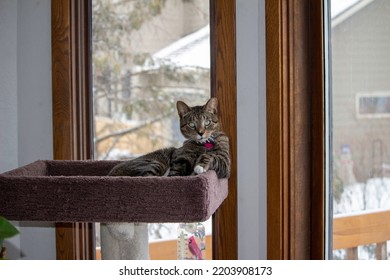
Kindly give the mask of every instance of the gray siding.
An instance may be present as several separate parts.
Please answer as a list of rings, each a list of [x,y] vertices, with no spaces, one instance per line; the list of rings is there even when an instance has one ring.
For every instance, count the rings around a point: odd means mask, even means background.
[[[378,175],[378,169],[382,163],[390,163],[390,118],[374,119],[357,119],[355,106],[356,94],[364,92],[390,91],[390,1],[382,0],[376,0],[348,18],[332,29],[332,61],[333,123],[333,153],[336,158],[340,155],[341,146],[346,144],[351,147],[357,181],[364,181],[370,177]]]

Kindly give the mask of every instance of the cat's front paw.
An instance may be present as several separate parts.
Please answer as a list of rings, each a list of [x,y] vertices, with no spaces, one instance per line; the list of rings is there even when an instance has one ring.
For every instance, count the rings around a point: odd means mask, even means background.
[[[197,174],[201,174],[206,172],[207,170],[207,169],[200,165],[196,165],[194,169],[194,172]]]

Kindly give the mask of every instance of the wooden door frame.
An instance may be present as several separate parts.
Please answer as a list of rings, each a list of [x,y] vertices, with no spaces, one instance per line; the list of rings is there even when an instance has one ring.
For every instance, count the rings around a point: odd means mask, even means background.
[[[266,75],[267,117],[267,243],[268,259],[324,259],[325,220],[324,216],[325,172],[325,126],[324,63],[323,0],[266,0]]]
[[[68,0],[52,0],[52,76],[54,159],[60,160],[69,159],[73,160],[90,159],[92,155],[92,149],[91,106],[90,102],[91,90],[90,47],[90,32],[91,12],[90,1]],[[210,0],[210,15],[212,53],[211,81],[212,95],[218,97],[220,103],[219,108],[223,125],[230,139],[232,159],[232,173],[229,182],[229,196],[220,208],[213,216],[213,259],[237,259],[238,254],[237,241],[237,159],[236,145],[237,141],[236,130],[236,83],[235,32],[235,0]],[[95,258],[94,233],[93,223],[62,223],[56,225],[57,259],[91,259]]]
[[[236,91],[237,87],[236,80],[236,0],[210,0],[210,27],[211,49],[211,95],[218,97],[220,115],[223,129],[229,137],[230,142],[231,162],[231,175],[229,179],[229,194],[227,198],[213,216],[212,245],[213,243],[213,259],[220,260],[234,260],[238,258],[238,225],[237,202],[237,114],[236,103],[237,95]]]
[[[90,104],[91,88],[91,76],[89,46],[90,35],[89,20],[87,16],[90,12],[90,1],[68,0],[51,0],[52,56],[52,74],[53,156],[55,160],[83,160],[92,158],[92,137]],[[95,240],[94,225],[90,223],[56,223],[56,247],[57,259],[95,259]]]

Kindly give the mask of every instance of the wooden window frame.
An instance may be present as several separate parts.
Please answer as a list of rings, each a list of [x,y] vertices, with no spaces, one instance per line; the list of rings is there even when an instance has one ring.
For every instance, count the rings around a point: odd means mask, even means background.
[[[324,71],[323,0],[266,0],[266,34],[267,156],[267,219],[268,259],[323,259],[325,254],[325,128]],[[90,82],[89,55],[85,39],[89,37],[88,19],[89,7],[77,0],[52,0],[53,103],[54,159],[82,159],[90,157],[90,114],[89,106]],[[212,0],[211,8],[212,68],[212,94],[220,99],[222,122],[230,125],[225,127],[231,139],[233,170],[229,188],[229,197],[213,217],[213,259],[237,259],[237,185],[236,162],[236,117],[235,0]],[[93,228],[87,224],[57,225],[57,259],[86,259],[94,257]]]
[[[324,31],[323,0],[266,0],[266,82],[267,114],[267,247],[268,259],[325,259],[325,106],[324,83]]]
[[[89,18],[84,16],[90,13],[90,1],[66,0],[51,0],[52,48],[52,66],[53,132],[53,156],[55,160],[83,160],[92,158],[92,136],[90,103],[91,89],[91,73],[89,47],[90,30]],[[90,223],[56,223],[56,253],[57,259],[95,259],[95,241],[94,225]]]
[[[91,2],[75,0],[52,0],[52,75],[54,159],[59,160],[75,160],[90,159],[92,155],[91,100],[90,102],[91,91],[90,46]],[[232,158],[232,170],[229,182],[229,195],[227,199],[213,216],[213,259],[237,259],[238,253],[237,242],[237,190],[236,145],[237,141],[236,130],[236,69],[235,46],[235,0],[210,0],[211,52],[212,59],[211,68],[211,86],[212,96],[216,96],[219,100],[219,106],[222,124],[230,139]],[[93,223],[56,223],[56,234],[57,259],[95,259],[94,228]]]

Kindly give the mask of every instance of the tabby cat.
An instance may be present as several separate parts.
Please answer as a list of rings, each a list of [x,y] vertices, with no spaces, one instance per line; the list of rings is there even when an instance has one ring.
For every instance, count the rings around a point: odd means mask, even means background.
[[[165,175],[172,176],[185,176],[207,172],[209,170],[214,170],[217,174],[219,178],[228,178],[230,174],[229,138],[221,131],[217,111],[218,102],[216,98],[211,98],[205,105],[190,107],[181,101],[177,101],[177,108],[180,119],[180,131],[186,139],[181,148],[168,148],[157,150],[132,160],[126,161],[117,165],[110,171],[109,176],[161,176]]]

